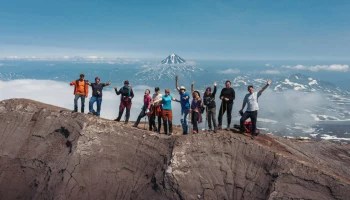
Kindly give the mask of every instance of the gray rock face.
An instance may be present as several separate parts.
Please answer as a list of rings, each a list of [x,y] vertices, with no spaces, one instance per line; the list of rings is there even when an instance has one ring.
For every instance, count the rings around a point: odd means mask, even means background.
[[[254,140],[242,135],[225,132],[211,134],[204,132],[200,134],[183,136],[179,135],[167,136],[154,134],[150,132],[125,126],[120,123],[78,113],[72,113],[68,110],[24,99],[13,99],[0,102],[0,199],[180,199],[346,199],[350,197],[350,149],[349,145],[331,143],[326,141],[319,142],[290,140],[269,135],[260,135]]]

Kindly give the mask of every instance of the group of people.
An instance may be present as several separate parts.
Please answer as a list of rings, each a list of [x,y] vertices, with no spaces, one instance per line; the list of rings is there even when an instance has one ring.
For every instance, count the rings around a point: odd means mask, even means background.
[[[173,118],[172,107],[172,101],[177,102],[181,104],[181,117],[180,121],[184,135],[188,134],[188,122],[187,117],[190,116],[193,127],[193,134],[199,133],[198,124],[203,122],[202,115],[205,111],[209,130],[215,132],[222,128],[222,119],[225,112],[227,113],[227,125],[226,130],[230,130],[231,123],[232,109],[235,98],[235,92],[231,85],[230,81],[225,81],[225,88],[222,89],[220,95],[221,103],[218,115],[218,125],[216,119],[216,104],[215,97],[217,90],[217,85],[215,81],[212,88],[207,86],[202,99],[199,91],[194,89],[195,82],[192,83],[191,90],[191,96],[186,90],[184,86],[178,87],[178,81],[178,76],[175,77],[175,86],[179,94],[179,99],[174,98],[170,93],[170,89],[165,89],[163,96],[159,87],[156,87],[154,93],[151,98],[151,91],[148,89],[145,90],[142,109],[133,127],[137,127],[143,117],[149,117],[149,130],[161,133],[162,120],[164,133],[171,136],[173,131],[172,122]],[[70,83],[71,86],[74,86],[74,112],[78,112],[78,99],[81,98],[81,112],[84,113],[85,99],[88,97],[89,85],[92,89],[92,96],[89,102],[89,114],[100,115],[102,100],[102,91],[104,87],[110,85],[110,81],[101,84],[99,76],[95,78],[95,83],[91,83],[84,79],[84,74],[80,74],[80,78]],[[247,89],[249,93],[244,98],[242,108],[239,112],[242,116],[240,120],[240,132],[244,133],[244,122],[250,117],[252,124],[252,137],[255,136],[257,117],[259,108],[258,103],[258,99],[266,88],[271,84],[271,80],[267,80],[267,84],[258,92],[254,92],[254,87],[250,84]],[[126,79],[123,87],[119,89],[114,87],[116,94],[121,96],[118,117],[114,120],[120,122],[125,109],[126,109],[125,119],[124,123],[128,124],[130,116],[130,112],[132,105],[132,100],[134,97],[134,92]],[[98,104],[96,112],[93,107],[95,102]],[[245,112],[243,111],[247,104],[247,108]],[[192,95],[192,102],[190,100]]]

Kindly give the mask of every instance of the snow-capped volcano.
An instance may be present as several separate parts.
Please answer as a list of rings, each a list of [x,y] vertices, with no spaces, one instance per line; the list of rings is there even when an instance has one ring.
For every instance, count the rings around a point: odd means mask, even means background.
[[[159,64],[151,65],[145,65],[143,66],[141,71],[138,72],[134,75],[138,76],[139,81],[163,80],[167,80],[172,79],[176,76],[185,77],[190,78],[203,72],[205,70],[204,69],[197,67],[195,62],[190,62],[192,61],[187,62],[182,58],[175,54],[171,54]]]
[[[168,56],[168,57],[161,61],[161,64],[179,64],[184,63],[187,61],[185,60],[179,56],[175,54],[172,54]]]

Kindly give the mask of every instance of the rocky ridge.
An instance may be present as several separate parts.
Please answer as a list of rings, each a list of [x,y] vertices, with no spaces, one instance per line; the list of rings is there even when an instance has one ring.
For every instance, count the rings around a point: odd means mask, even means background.
[[[73,113],[69,110],[24,99],[12,99],[0,102],[0,194],[0,199],[347,199],[350,195],[350,146],[345,144],[337,144],[325,141],[306,141],[292,140],[264,134],[253,140],[246,136],[225,132],[214,134],[203,132],[201,134],[184,136],[180,135],[167,136],[129,127],[116,122],[78,113]]]

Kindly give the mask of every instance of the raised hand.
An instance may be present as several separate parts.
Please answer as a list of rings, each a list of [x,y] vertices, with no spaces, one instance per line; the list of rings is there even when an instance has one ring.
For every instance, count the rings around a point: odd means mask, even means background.
[[[178,81],[179,77],[178,79],[178,76],[175,76],[175,80]]]
[[[196,82],[192,82],[192,85],[196,84],[194,83]]]
[[[111,84],[109,80],[107,83],[107,85],[110,85]]]
[[[217,86],[217,83],[215,81],[213,85],[216,86]]]
[[[118,89],[116,85],[115,87],[113,88],[117,90]]]
[[[269,85],[271,84],[271,80],[269,78],[267,81],[268,86]]]

